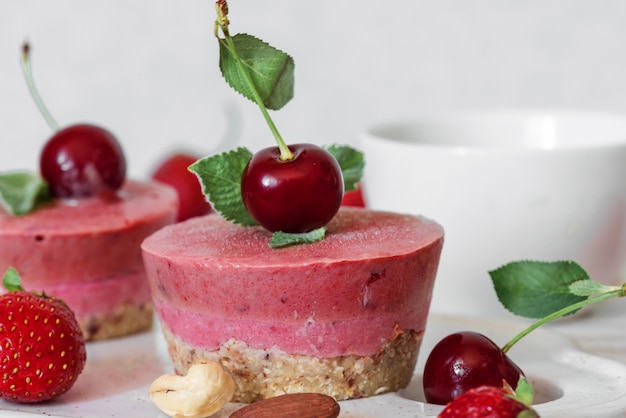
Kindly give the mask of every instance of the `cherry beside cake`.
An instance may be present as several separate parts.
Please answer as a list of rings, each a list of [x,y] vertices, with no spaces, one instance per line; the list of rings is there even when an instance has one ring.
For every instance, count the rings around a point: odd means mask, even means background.
[[[140,245],[143,239],[160,228],[173,222],[176,216],[178,201],[175,191],[169,187],[155,183],[128,180],[119,191],[77,199],[56,199],[43,207],[21,216],[12,216],[0,207],[0,272],[13,267],[19,272],[25,289],[43,291],[63,300],[74,311],[86,339],[90,340],[114,337],[144,330],[151,327],[153,312],[149,289],[142,263]]]
[[[341,400],[364,397],[404,388],[411,379],[425,327],[443,240],[443,230],[438,224],[423,217],[343,207],[327,226],[327,237],[317,242],[277,249],[268,247],[270,232],[260,227],[241,227],[213,214],[165,227],[147,238],[142,245],[144,261],[153,299],[176,371],[183,375],[193,363],[203,360],[217,361],[231,373],[237,385],[234,401],[249,402],[286,393],[319,392]]]

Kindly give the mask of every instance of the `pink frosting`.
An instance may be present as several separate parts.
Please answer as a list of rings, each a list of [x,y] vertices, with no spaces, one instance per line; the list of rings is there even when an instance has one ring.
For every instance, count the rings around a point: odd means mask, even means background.
[[[155,183],[128,181],[115,197],[99,197],[80,199],[72,201],[62,200],[23,216],[13,217],[0,209],[0,271],[4,272],[11,265],[19,271],[24,287],[42,288],[61,283],[81,283],[143,270],[140,246],[142,240],[156,230],[174,221],[178,203],[175,191],[168,187]]]
[[[126,303],[140,305],[150,301],[150,291],[143,267],[140,246],[143,239],[163,226],[174,222],[178,204],[176,192],[171,188],[156,183],[128,181],[116,196],[87,198],[74,201],[61,200],[24,216],[12,217],[0,209],[0,269],[2,273],[11,266],[18,270],[24,289],[42,291],[64,300],[74,311],[79,318],[85,315],[113,313],[119,306]]]
[[[258,227],[244,227],[227,222],[217,215],[209,215],[164,228],[143,241],[144,262],[154,301],[163,323],[178,336],[194,346],[213,349],[233,337],[261,349],[277,347],[291,353],[333,356],[352,353],[362,355],[375,353],[394,331],[395,326],[420,332],[424,330],[443,239],[443,230],[438,224],[422,217],[345,208],[328,224],[327,238],[317,243],[278,249],[269,248],[269,233]]]
[[[136,306],[148,303],[151,299],[149,286],[144,271],[140,271],[89,282],[46,285],[46,293],[61,299],[70,306],[75,314],[79,317],[87,315],[105,315],[115,313],[116,309],[125,304]]]

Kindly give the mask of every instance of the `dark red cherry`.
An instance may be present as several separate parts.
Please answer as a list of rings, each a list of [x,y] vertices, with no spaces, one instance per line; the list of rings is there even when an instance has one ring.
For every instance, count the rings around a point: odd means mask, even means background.
[[[253,218],[261,225],[272,232],[279,231],[290,233],[303,233],[322,227],[332,219],[341,206],[344,188],[343,177],[339,164],[333,156],[321,147],[311,144],[296,144],[288,146],[294,155],[290,160],[281,160],[278,147],[265,148],[255,153],[247,165],[242,175],[241,186],[242,197],[245,205]]]
[[[125,178],[126,170],[126,161],[121,147],[116,139],[109,131],[97,126],[86,124],[77,124],[65,128],[58,131],[48,140],[43,149],[40,158],[40,168],[42,176],[47,182],[53,195],[60,198],[77,198],[93,196],[107,190],[114,191],[120,188]]]
[[[489,338],[479,333],[467,331],[452,334],[442,339],[432,350],[425,364],[423,376],[423,383],[425,398],[430,403],[445,405],[469,389],[485,386],[502,387],[503,379],[514,389],[519,379],[523,374],[522,370]]]
[[[200,216],[209,213],[212,209],[210,205],[203,194],[201,186],[196,175],[189,171],[187,168],[199,158],[185,153],[178,153],[170,156],[160,163],[152,175],[152,178],[156,180],[172,186],[176,190],[179,200],[179,208],[177,220],[182,221],[192,217]]]

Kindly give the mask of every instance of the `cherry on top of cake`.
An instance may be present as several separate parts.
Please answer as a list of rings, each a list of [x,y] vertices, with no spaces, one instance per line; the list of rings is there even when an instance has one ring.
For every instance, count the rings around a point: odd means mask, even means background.
[[[28,87],[35,102],[54,133],[46,142],[40,155],[40,174],[24,171],[18,171],[1,174],[0,179],[0,202],[7,213],[17,216],[27,214],[41,206],[56,199],[79,199],[92,197],[104,193],[113,193],[121,188],[126,178],[126,160],[122,149],[117,139],[107,129],[91,124],[74,124],[61,129],[44,104],[35,86],[30,65],[30,45],[26,42],[22,48],[22,66]]]
[[[226,82],[241,95],[257,104],[275,140],[276,146],[262,149],[253,154],[245,147],[201,159],[188,168],[198,176],[204,192],[216,211],[227,220],[245,226],[260,225],[274,234],[269,245],[276,247],[315,242],[324,238],[327,225],[340,208],[345,191],[355,190],[360,179],[364,163],[362,153],[346,146],[321,147],[310,143],[287,144],[280,134],[267,110],[279,110],[292,99],[294,87],[294,62],[291,56],[248,34],[230,35],[227,1],[217,0],[216,5],[217,16],[214,32],[219,44],[219,67]]]

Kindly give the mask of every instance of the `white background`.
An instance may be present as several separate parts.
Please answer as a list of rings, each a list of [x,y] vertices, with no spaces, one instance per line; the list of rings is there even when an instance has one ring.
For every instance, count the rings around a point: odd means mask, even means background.
[[[271,114],[287,142],[344,143],[355,144],[357,133],[371,122],[430,110],[489,107],[560,107],[602,109],[626,113],[626,3],[622,0],[415,0],[390,1],[338,0],[298,1],[290,0],[230,0],[231,32],[248,32],[291,54],[296,61],[296,97],[284,108]],[[190,149],[203,155],[244,144],[254,150],[275,143],[255,105],[240,97],[226,85],[219,74],[217,43],[213,37],[214,7],[213,0],[2,0],[0,7],[0,170],[24,169],[37,170],[39,149],[51,133],[30,97],[19,65],[21,45],[25,38],[31,42],[34,77],[47,106],[61,125],[83,122],[100,124],[115,132],[126,151],[132,177],[146,177],[158,159],[174,148]]]

